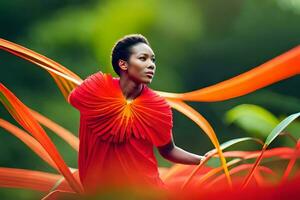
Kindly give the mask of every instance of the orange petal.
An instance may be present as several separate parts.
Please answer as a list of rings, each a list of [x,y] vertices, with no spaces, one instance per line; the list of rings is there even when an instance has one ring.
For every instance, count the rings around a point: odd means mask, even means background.
[[[184,93],[172,93],[157,91],[160,95],[169,98],[181,100],[192,101],[210,102],[227,100],[233,98],[245,95],[272,84],[284,79],[291,77],[300,73],[300,46],[298,46],[281,55],[249,71],[232,78],[211,86],[201,89],[190,92]]]
[[[202,115],[182,101],[176,100],[167,99],[167,102],[174,108],[185,115],[196,123],[207,135],[215,147],[220,157],[221,163],[222,165],[228,181],[229,185],[231,185],[231,180],[228,171],[225,158],[223,155],[219,142],[213,129],[208,122]],[[185,184],[183,185],[185,185],[192,179],[194,172],[187,180]]]
[[[79,197],[78,194],[77,194],[73,192],[61,190],[56,190],[54,191],[53,191],[48,194],[44,197],[43,196],[42,200],[51,200],[68,199],[74,199],[75,196],[75,200],[76,199],[77,199],[76,197]]]
[[[81,192],[82,190],[81,185],[74,178],[72,174],[61,156],[53,143],[46,133],[32,115],[30,110],[12,93],[2,84],[0,84],[0,100],[10,113],[20,125],[32,135],[44,148],[57,166],[59,170],[64,176],[69,183],[72,188],[77,192]]]
[[[23,169],[9,168],[5,168],[1,167],[0,170],[0,187],[19,188],[28,189],[42,191],[48,191],[52,188],[54,183],[62,177],[61,175],[37,171]]]
[[[213,176],[219,172],[223,169],[222,165],[221,167],[218,167],[211,170],[204,175],[200,178],[197,180],[196,181],[196,185],[197,183],[198,187],[202,187],[200,185],[208,179]],[[241,159],[234,159],[227,163],[227,167],[229,167],[241,161]]]
[[[42,115],[36,111],[35,111],[31,109],[31,111],[36,120],[41,124],[45,126],[51,130],[55,133],[61,138],[67,142],[70,146],[78,152],[79,148],[79,139],[69,131],[51,120]]]
[[[238,165],[238,166],[233,168],[230,170],[230,174],[232,175],[245,170],[251,169],[253,168],[253,164],[241,164],[243,165]],[[207,188],[211,188],[215,183],[220,181],[226,177],[223,175],[220,176],[216,178],[212,181],[210,182],[206,185],[204,186]],[[273,174],[271,175],[273,176],[277,175],[269,168],[264,166],[259,166],[256,168],[260,171],[262,171],[269,174]]]
[[[74,73],[58,63],[48,58],[33,51],[22,46],[6,40],[0,38],[0,49],[2,49],[15,55],[39,66],[48,71],[53,78],[66,99],[71,90],[82,82],[82,79]]]
[[[299,149],[300,151],[300,141],[299,139],[296,145],[295,151],[292,156],[287,166],[285,171],[284,172],[281,182],[281,184],[287,180],[291,171],[292,171],[293,166],[294,166],[296,161],[298,157],[297,153],[298,154],[300,153]]]
[[[2,119],[0,119],[0,127],[2,127],[14,135],[22,141],[30,148],[42,159],[55,169],[57,169],[57,167],[56,165],[49,156],[48,154],[42,146],[31,136],[29,134],[10,123]]]

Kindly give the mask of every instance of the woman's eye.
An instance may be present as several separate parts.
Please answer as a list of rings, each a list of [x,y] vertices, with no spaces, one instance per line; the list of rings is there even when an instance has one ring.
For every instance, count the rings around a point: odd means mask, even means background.
[[[141,57],[138,59],[145,60],[146,60],[145,57]]]
[[[157,60],[154,58],[152,58],[153,62],[155,62]]]

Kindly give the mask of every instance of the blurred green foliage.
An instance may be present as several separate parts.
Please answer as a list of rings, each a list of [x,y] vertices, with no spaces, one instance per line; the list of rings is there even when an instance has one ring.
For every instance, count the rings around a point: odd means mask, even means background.
[[[248,104],[244,104],[237,106],[226,112],[225,119],[228,124],[232,124],[233,123],[240,127],[246,132],[257,138],[260,138],[265,139],[269,134],[276,126],[279,122],[279,120],[271,113],[265,109],[259,106]]]
[[[173,92],[182,92],[194,90],[217,83],[253,68],[299,44],[300,38],[300,5],[291,0],[254,0],[250,1],[234,0],[221,1],[213,0],[169,1],[148,0],[144,1],[106,0],[59,0],[29,1],[14,0],[16,1],[0,1],[0,37],[21,44],[62,64],[83,78],[99,70],[114,74],[110,62],[110,53],[114,42],[125,34],[140,33],[147,37],[156,55],[157,63],[157,73],[150,87],[157,90]],[[56,85],[48,74],[32,64],[0,50],[0,81],[19,97],[25,104],[41,113],[77,134],[79,122],[79,113],[65,102]],[[230,139],[245,136],[246,132],[224,123],[223,118],[226,111],[240,104],[253,104],[265,108],[276,116],[286,116],[300,110],[299,77],[293,77],[246,96],[217,103],[188,103],[196,109],[211,123],[222,143]],[[17,139],[0,129],[0,166],[33,169],[45,171],[52,170]],[[200,155],[213,148],[208,139],[199,128],[184,116],[174,110],[174,139],[178,147]],[[72,167],[77,167],[76,153],[66,144],[48,130],[49,134],[67,162]],[[1,199],[21,198],[32,199],[31,192],[21,191],[12,194],[12,190],[0,189]],[[0,117],[16,124],[1,105],[0,105]],[[171,163],[164,160],[157,154],[160,165],[169,167]]]
[[[263,140],[263,141],[267,139],[274,128],[280,124],[287,116],[283,116],[277,117],[273,114],[267,110],[260,106],[255,105],[251,104],[243,104],[235,107],[229,110],[225,114],[224,121],[229,125],[233,124],[240,128],[241,132],[249,135],[249,136],[257,138]],[[282,137],[281,142],[280,140],[281,145],[293,147],[295,146],[295,142],[300,136],[300,122],[295,121],[287,126],[284,130],[283,134],[285,137]],[[286,137],[287,133],[289,137]]]

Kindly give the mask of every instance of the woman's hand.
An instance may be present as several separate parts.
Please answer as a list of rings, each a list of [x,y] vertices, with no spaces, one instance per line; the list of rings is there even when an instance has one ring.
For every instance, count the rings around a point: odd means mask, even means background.
[[[158,148],[159,152],[161,155],[161,156],[170,161],[177,163],[185,164],[196,165],[200,164],[205,158],[207,156],[202,156],[188,152],[178,147],[174,144],[173,137],[170,142],[170,143],[167,144]]]

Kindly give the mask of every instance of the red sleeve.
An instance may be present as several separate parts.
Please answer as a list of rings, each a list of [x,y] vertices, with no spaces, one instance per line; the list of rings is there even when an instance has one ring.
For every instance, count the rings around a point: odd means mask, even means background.
[[[102,84],[103,77],[103,73],[102,72],[98,72],[89,76],[79,85],[71,91],[68,97],[68,102],[74,107],[81,112],[86,112],[89,110],[93,109],[97,98],[97,90],[98,86]]]
[[[79,110],[80,110],[80,104],[77,97],[77,91],[80,86],[77,86],[77,87],[73,89],[70,93],[68,97],[68,102],[74,107]]]
[[[68,97],[68,102],[75,108],[79,111],[81,112],[88,109],[88,105],[89,105],[88,99],[83,96],[87,95],[85,89],[82,87],[85,87],[85,83],[82,83],[82,84],[78,86],[72,90]]]
[[[163,146],[169,143],[170,141],[171,143],[172,129],[171,129],[166,132],[161,134],[165,136],[159,138],[158,136],[157,138],[153,140],[153,145],[157,147]]]
[[[170,107],[169,106],[167,110],[164,115],[168,117],[164,117],[164,122],[162,123],[161,121],[161,124],[165,124],[164,126],[156,127],[156,130],[157,128],[159,132],[156,135],[155,133],[155,137],[152,138],[152,141],[153,145],[157,147],[162,146],[170,142],[172,137],[173,119],[172,115],[172,111]]]

